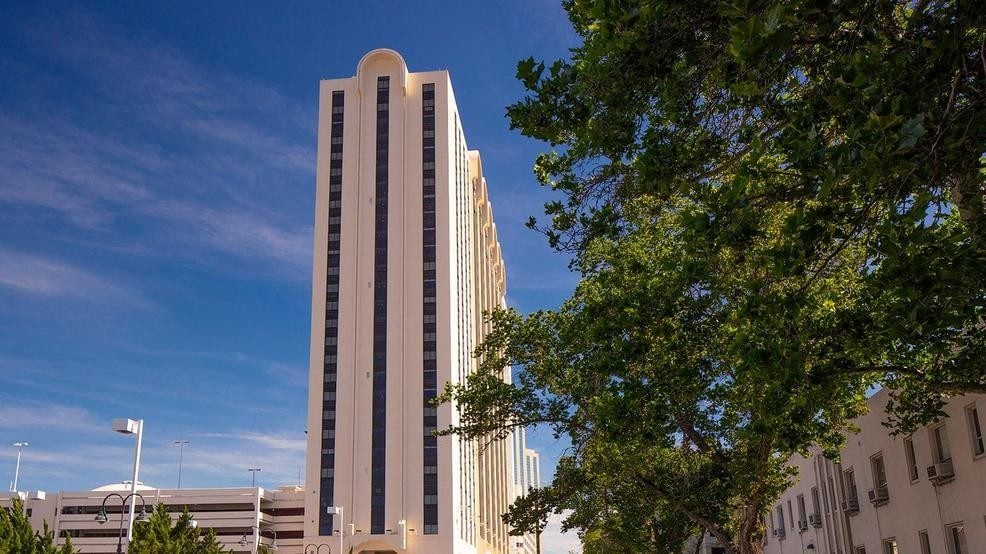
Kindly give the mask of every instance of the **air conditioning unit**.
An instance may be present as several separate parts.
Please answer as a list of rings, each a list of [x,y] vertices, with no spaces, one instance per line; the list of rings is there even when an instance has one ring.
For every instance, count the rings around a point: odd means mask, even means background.
[[[800,531],[806,531],[808,528],[808,523],[806,520],[800,519],[798,521],[798,526]]]
[[[817,514],[809,514],[808,519],[809,522],[812,526],[817,528],[822,526],[822,520],[821,515],[816,513]]]
[[[927,472],[929,479],[939,482],[948,480],[954,477],[954,467],[951,460],[944,460],[946,461],[939,462],[927,467]]]
[[[870,489],[868,492],[868,497],[870,502],[874,504],[879,504],[887,502],[889,499],[889,495],[887,487],[878,487],[874,489]]]
[[[855,514],[859,512],[859,505],[858,498],[854,496],[849,498],[842,502],[842,510],[850,514]]]

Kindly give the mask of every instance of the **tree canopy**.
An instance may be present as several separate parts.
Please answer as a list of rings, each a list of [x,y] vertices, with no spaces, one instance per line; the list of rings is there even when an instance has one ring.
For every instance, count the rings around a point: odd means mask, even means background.
[[[44,522],[44,527],[42,531],[35,531],[32,527],[22,502],[19,498],[14,498],[10,508],[0,508],[0,552],[24,554],[72,554],[76,552],[72,547],[70,539],[66,538],[65,544],[60,547],[56,546],[53,532],[49,530],[47,521]]]
[[[215,531],[211,529],[205,532],[193,523],[193,517],[186,508],[174,522],[165,504],[157,504],[147,521],[134,524],[134,536],[128,551],[133,554],[222,554],[233,550],[224,551],[216,537]]]
[[[641,552],[672,550],[697,529],[714,534],[730,552],[756,552],[763,534],[761,515],[789,482],[785,461],[814,443],[834,455],[873,385],[892,388],[891,425],[904,432],[937,416],[946,395],[986,391],[986,4],[974,1],[631,1],[569,0],[563,4],[583,42],[566,61],[520,61],[517,72],[529,95],[507,109],[514,128],[553,147],[536,161],[535,176],[560,196],[546,206],[547,224],[529,223],[569,256],[582,281],[561,308],[523,316],[512,311],[492,314],[493,332],[480,348],[481,368],[464,386],[449,387],[442,399],[459,403],[462,419],[451,431],[474,437],[504,436],[512,427],[546,423],[573,443],[537,504],[520,501],[506,517],[520,529],[533,529],[551,511],[572,510],[565,524],[581,531],[585,540]],[[513,385],[503,383],[502,372],[511,365],[523,368]]]

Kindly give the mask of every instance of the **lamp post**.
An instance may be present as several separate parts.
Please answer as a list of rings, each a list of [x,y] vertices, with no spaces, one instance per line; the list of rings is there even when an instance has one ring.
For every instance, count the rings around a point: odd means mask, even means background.
[[[258,552],[260,543],[259,541],[262,531],[259,526],[250,526],[251,533],[255,529],[257,532],[257,538],[254,545],[253,550],[254,553]],[[271,545],[269,546],[269,550],[276,551],[278,548],[276,542],[276,530],[271,524],[265,529],[272,532],[273,538]],[[247,546],[250,542],[247,538],[245,531],[238,543],[241,546]]]
[[[321,548],[324,547],[328,548],[328,553],[331,554],[331,548],[326,544],[321,544],[317,545],[313,543],[305,545],[304,550],[304,554],[321,554]]]
[[[256,486],[256,473],[262,471],[262,468],[248,468],[247,472],[248,471],[251,472],[252,476],[251,485],[252,488]]]
[[[131,485],[131,496],[136,495],[138,479],[143,427],[143,420],[125,419],[114,419],[112,423],[112,429],[117,432],[122,434],[135,435],[136,439],[133,473]],[[128,545],[132,536],[134,517],[134,505],[131,501],[129,512],[128,529]]]
[[[339,506],[330,506],[325,508],[328,515],[338,515],[338,524],[337,526],[339,534],[339,554],[342,554],[343,550],[343,528],[344,522],[343,511],[343,507]]]
[[[22,449],[30,444],[26,442],[17,442],[12,445],[18,449],[15,468],[14,478],[10,486],[10,492],[16,492],[18,483],[19,474],[19,470],[21,459]]]
[[[100,509],[95,518],[95,521],[100,524],[106,523],[108,519],[106,508],[106,502],[112,497],[116,497],[120,499],[121,503],[121,511],[120,524],[118,536],[117,554],[122,554],[122,544],[123,510],[129,500],[131,519],[130,527],[128,531],[128,550],[129,544],[132,540],[132,527],[134,508],[134,497],[139,498],[142,504],[142,509],[137,517],[137,521],[143,521],[146,517],[146,503],[143,497],[138,493],[132,493],[124,497],[117,493],[109,493],[103,500]]]
[[[178,440],[173,443],[179,446],[178,471],[178,479],[177,488],[180,489],[181,487],[182,465],[183,459],[183,450],[184,446],[190,444],[190,441],[186,440]]]

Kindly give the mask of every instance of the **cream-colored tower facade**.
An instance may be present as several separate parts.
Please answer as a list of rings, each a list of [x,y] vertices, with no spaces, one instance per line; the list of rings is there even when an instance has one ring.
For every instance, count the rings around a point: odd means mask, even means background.
[[[432,432],[456,421],[455,408],[428,404],[447,382],[460,383],[477,365],[471,354],[488,330],[481,313],[505,305],[505,271],[478,152],[468,150],[447,71],[409,72],[400,54],[382,48],[365,54],[352,77],[320,81],[319,99],[316,212],[312,300],[311,351],[304,543],[338,550],[341,530],[344,552],[406,552],[428,554],[508,551],[508,533],[500,518],[512,499],[512,451],[504,440],[479,453],[477,444],[454,437],[435,437]]]

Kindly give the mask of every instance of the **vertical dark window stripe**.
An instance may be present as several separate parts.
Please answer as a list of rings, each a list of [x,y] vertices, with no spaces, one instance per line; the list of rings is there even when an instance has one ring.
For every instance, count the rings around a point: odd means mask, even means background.
[[[375,201],[374,302],[372,404],[371,473],[371,505],[370,534],[381,534],[385,533],[386,419],[387,352],[387,306],[388,196],[389,120],[389,77],[384,76],[377,79]]]
[[[434,83],[422,84],[422,139],[423,275],[423,426],[424,433],[423,446],[423,487],[424,501],[423,512],[424,534],[438,534],[438,469],[437,438],[433,435],[437,425],[437,410],[430,402],[436,397],[437,385],[437,316],[436,241],[435,154],[436,144]]]
[[[327,514],[325,508],[333,505],[334,479],[338,330],[339,276],[341,222],[344,91],[333,91],[331,103],[329,194],[326,264],[327,269],[324,344],[322,427],[319,484],[319,535],[333,535],[333,516]]]

